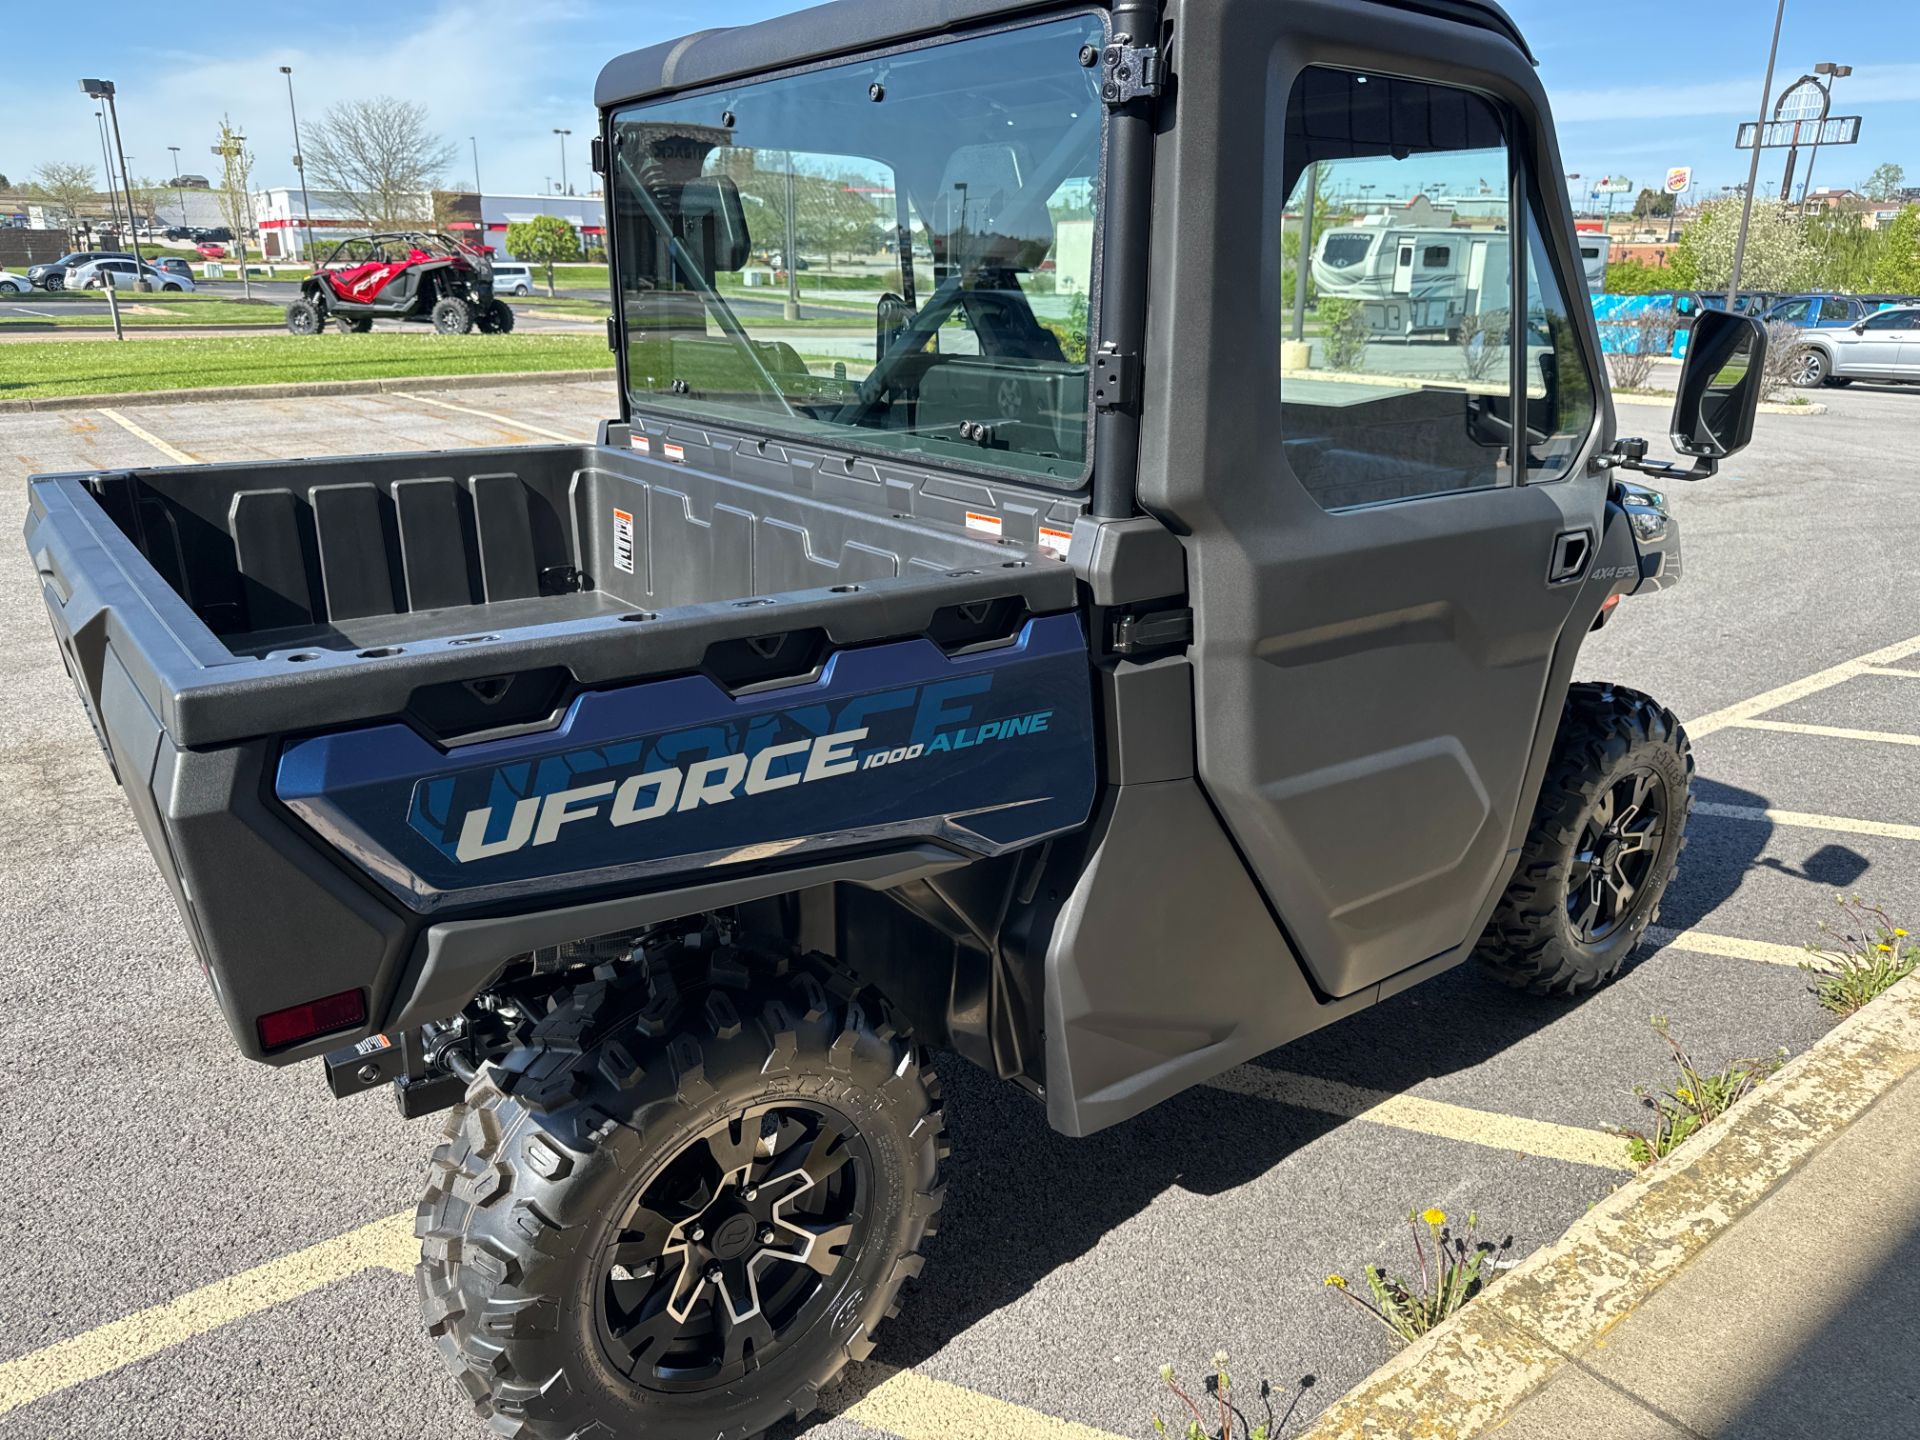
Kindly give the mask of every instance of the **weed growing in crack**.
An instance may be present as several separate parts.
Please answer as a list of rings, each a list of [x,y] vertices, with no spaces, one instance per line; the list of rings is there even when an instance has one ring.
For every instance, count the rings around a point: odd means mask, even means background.
[[[1498,1243],[1478,1239],[1478,1215],[1468,1214],[1465,1234],[1453,1233],[1445,1213],[1435,1207],[1408,1216],[1416,1273],[1406,1277],[1390,1276],[1383,1268],[1369,1264],[1362,1270],[1372,1301],[1358,1295],[1343,1275],[1329,1275],[1324,1284],[1355,1304],[1403,1340],[1413,1341],[1463,1307],[1485,1285],[1484,1271],[1510,1250],[1513,1242],[1510,1235]]]
[[[1633,1092],[1654,1117],[1648,1129],[1620,1128],[1615,1132],[1624,1137],[1632,1163],[1643,1168],[1666,1156],[1766,1080],[1787,1057],[1783,1047],[1772,1059],[1732,1059],[1715,1071],[1702,1070],[1672,1034],[1667,1016],[1655,1016],[1650,1023],[1670,1049],[1678,1074],[1672,1084],[1663,1091],[1636,1084]]]
[[[1897,926],[1885,910],[1855,897],[1838,901],[1846,916],[1838,926],[1824,922],[1819,926],[1826,943],[1809,945],[1810,958],[1799,967],[1812,977],[1812,992],[1823,1007],[1842,1018],[1851,1015],[1920,967],[1920,945],[1910,939],[1907,929]]]

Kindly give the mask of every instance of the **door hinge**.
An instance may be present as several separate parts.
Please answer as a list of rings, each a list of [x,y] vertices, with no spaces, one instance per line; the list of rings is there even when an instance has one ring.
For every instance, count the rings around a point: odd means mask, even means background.
[[[1120,351],[1109,343],[1096,350],[1093,357],[1092,378],[1094,404],[1097,410],[1129,409],[1138,403],[1140,386],[1140,360],[1137,354]]]
[[[1123,33],[1115,35],[1102,54],[1102,101],[1109,107],[1118,106],[1139,98],[1158,98],[1163,92],[1162,52],[1155,46],[1135,46],[1130,35]]]
[[[1113,625],[1111,646],[1112,652],[1129,657],[1142,651],[1185,646],[1191,643],[1193,638],[1192,608],[1181,608],[1142,615],[1129,614],[1119,617]]]
[[[604,137],[596,134],[592,139],[590,145],[590,166],[593,173],[604,176],[607,172]]]
[[[605,320],[606,329],[607,347],[610,351],[617,353],[619,349],[617,317],[609,313]]]

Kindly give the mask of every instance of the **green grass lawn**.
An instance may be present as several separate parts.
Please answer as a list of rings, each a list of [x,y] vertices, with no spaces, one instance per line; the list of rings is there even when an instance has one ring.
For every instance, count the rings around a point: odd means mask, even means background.
[[[128,327],[145,326],[221,324],[248,324],[279,325],[284,323],[284,305],[280,302],[256,302],[187,294],[159,294],[137,298],[121,294],[122,324]],[[50,312],[51,317],[22,315],[0,310],[0,331],[27,331],[47,328],[112,328],[109,313],[60,313],[62,306],[72,302],[36,301],[28,307]],[[96,291],[87,297],[96,301],[103,299]]]
[[[9,341],[0,346],[0,399],[123,393],[236,385],[380,378],[430,377],[522,371],[610,369],[612,359],[599,335],[442,336],[376,333],[358,336],[331,334],[303,338],[288,335],[188,337],[116,342]]]

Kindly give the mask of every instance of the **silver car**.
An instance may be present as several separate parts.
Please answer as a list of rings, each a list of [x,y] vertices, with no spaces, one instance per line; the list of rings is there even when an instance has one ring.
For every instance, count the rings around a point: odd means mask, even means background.
[[[1792,382],[1799,387],[1844,386],[1856,380],[1920,383],[1920,304],[1884,308],[1844,328],[1803,330],[1795,337],[1787,371]]]

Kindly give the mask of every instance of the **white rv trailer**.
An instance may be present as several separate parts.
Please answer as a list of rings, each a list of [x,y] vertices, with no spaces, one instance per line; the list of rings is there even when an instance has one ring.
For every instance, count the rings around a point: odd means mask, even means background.
[[[1363,301],[1368,326],[1375,334],[1408,337],[1424,334],[1454,334],[1464,314],[1507,309],[1510,280],[1509,238],[1507,231],[1441,226],[1404,226],[1365,222],[1327,230],[1312,260],[1313,279],[1321,295]],[[1583,268],[1590,292],[1602,292],[1610,241],[1605,235],[1580,235]]]

